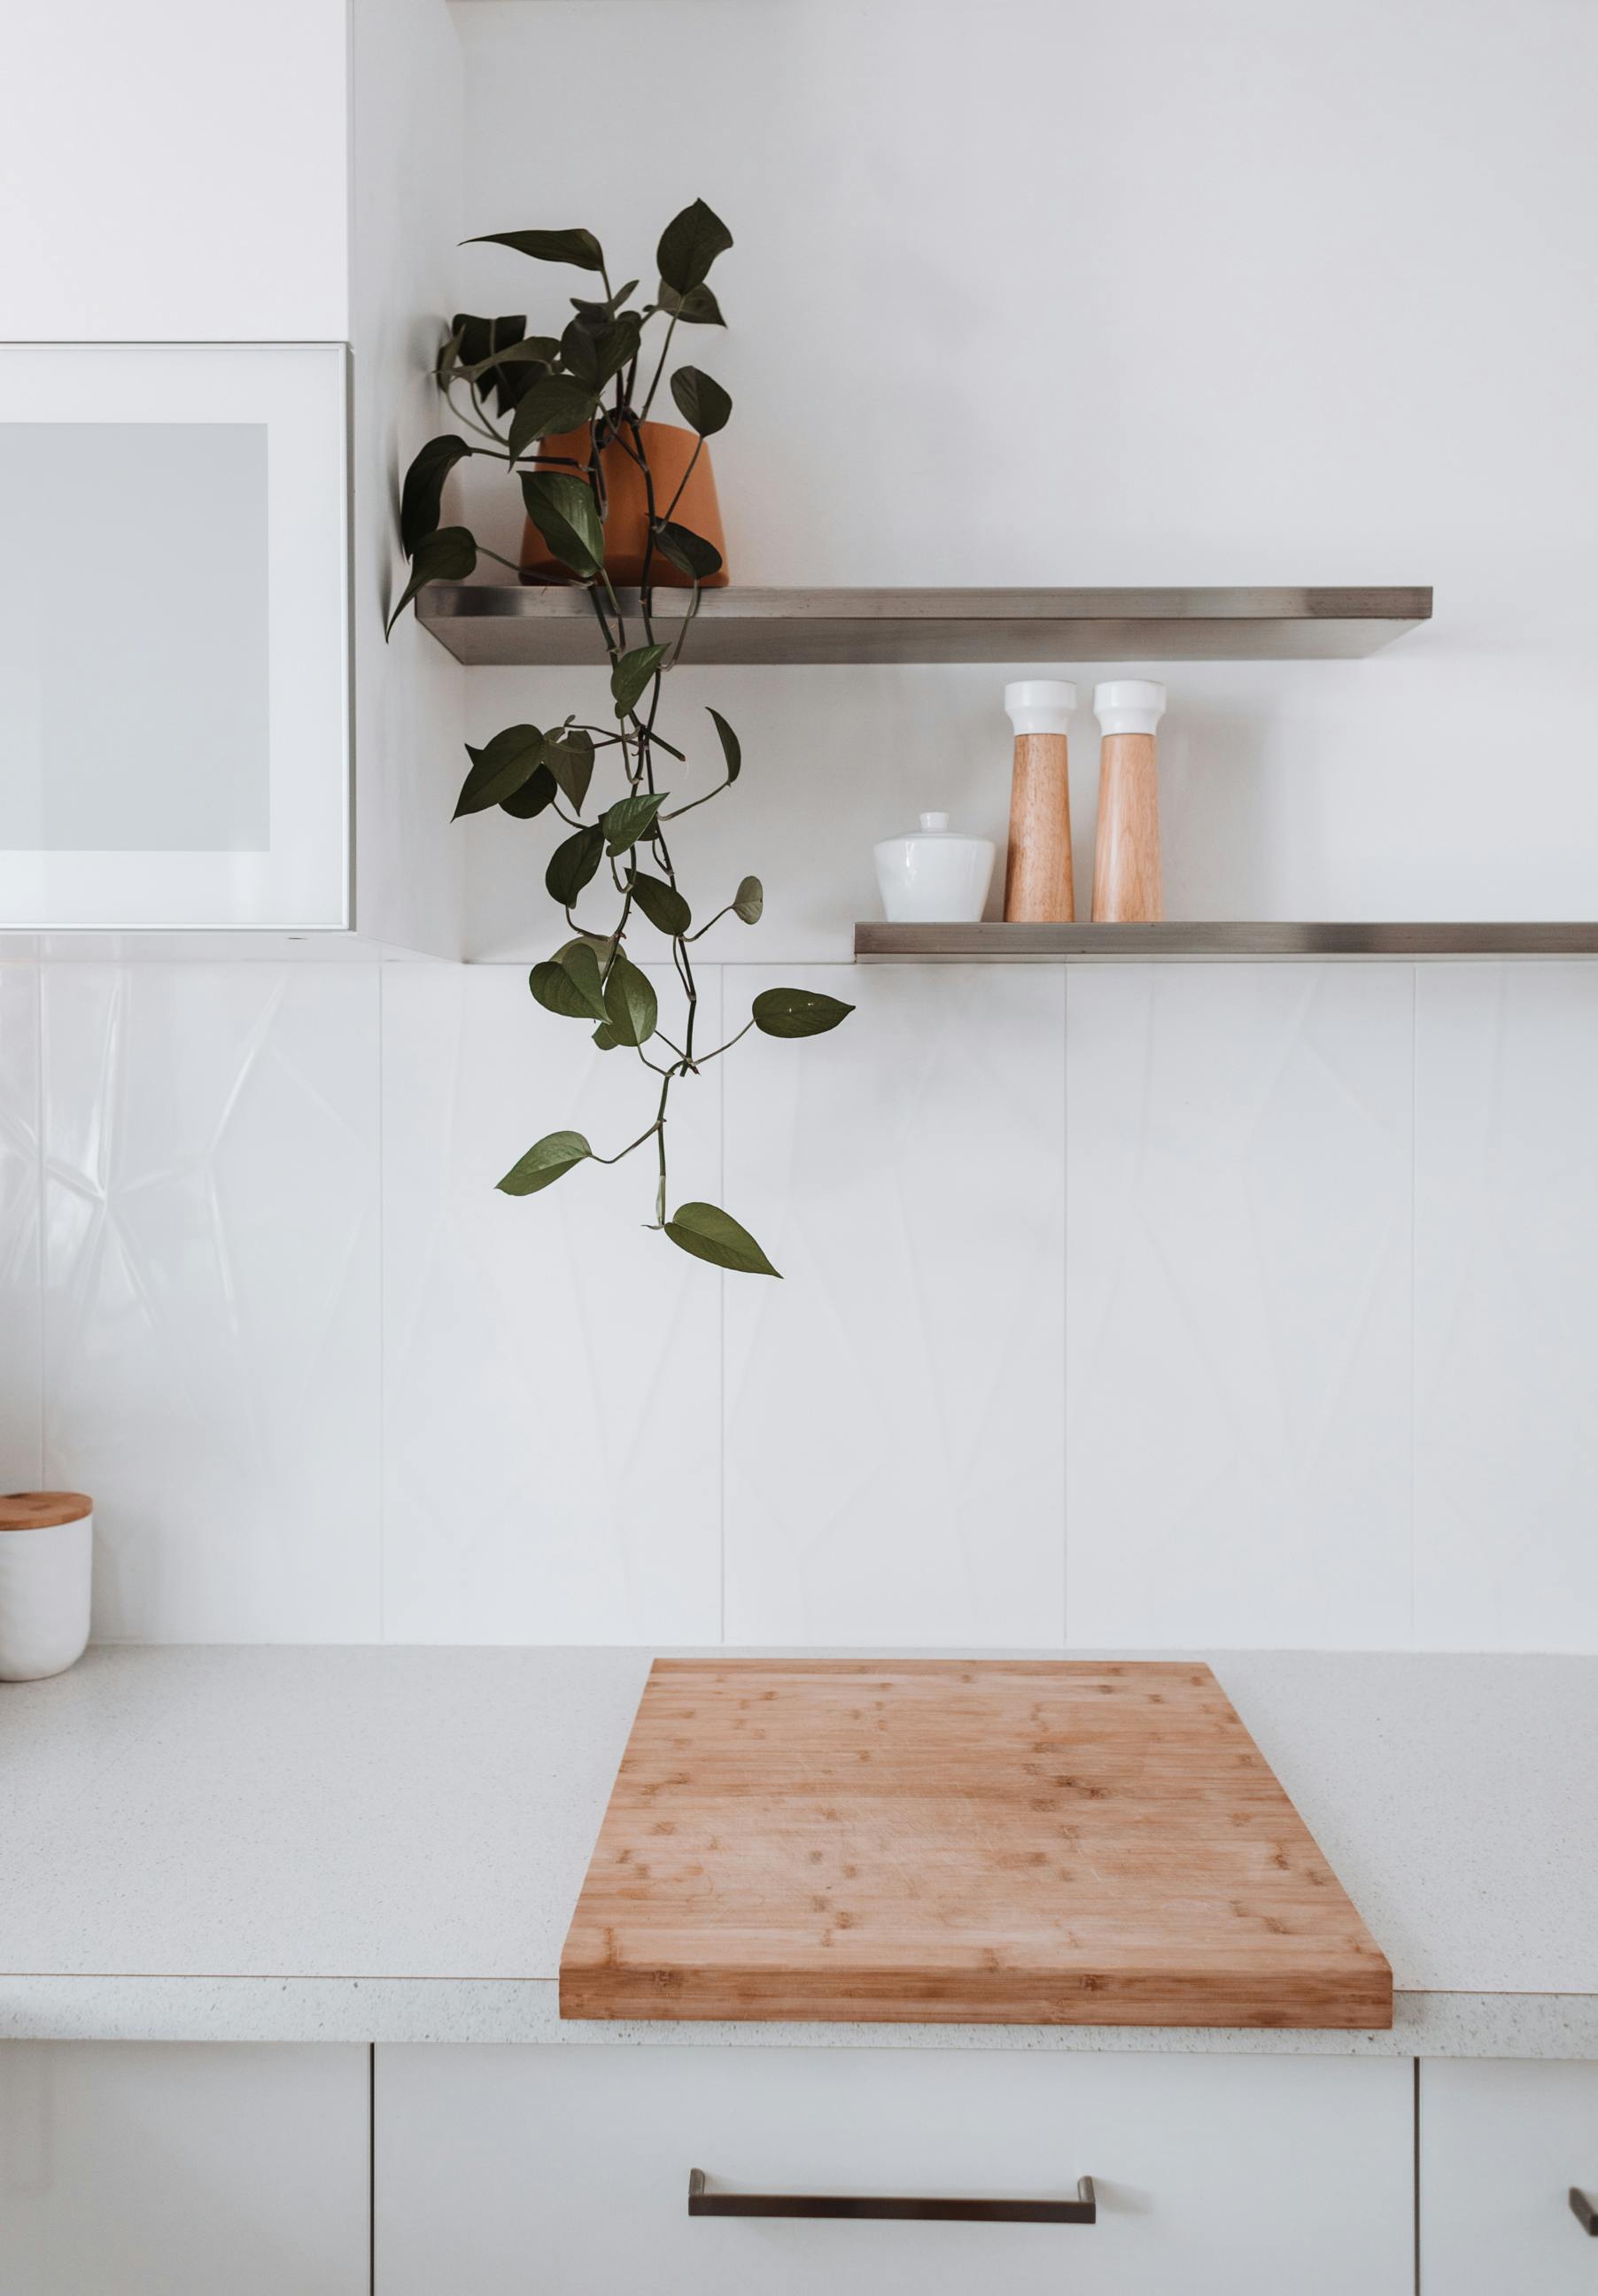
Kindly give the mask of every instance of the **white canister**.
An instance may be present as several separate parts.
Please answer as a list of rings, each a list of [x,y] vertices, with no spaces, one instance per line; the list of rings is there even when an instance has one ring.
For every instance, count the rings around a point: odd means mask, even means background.
[[[886,919],[897,922],[978,922],[981,919],[990,888],[996,849],[993,841],[951,832],[947,813],[929,812],[920,815],[920,832],[878,843],[874,849],[876,873]]]
[[[81,1493],[35,1492],[0,1496],[0,1681],[29,1681],[54,1675],[71,1666],[85,1652],[90,1630],[93,1535],[92,1501]]]

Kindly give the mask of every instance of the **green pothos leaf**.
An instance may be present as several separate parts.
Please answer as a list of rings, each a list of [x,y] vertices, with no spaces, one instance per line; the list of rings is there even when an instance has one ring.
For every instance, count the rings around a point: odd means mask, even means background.
[[[577,430],[591,422],[599,401],[589,387],[568,375],[551,373],[536,379],[516,402],[506,442],[512,456],[521,455],[533,442],[551,435]]]
[[[553,731],[546,739],[544,750],[544,764],[575,810],[580,812],[586,795],[594,770],[594,749],[592,738],[583,728],[572,727]]]
[[[552,363],[554,348],[545,339],[527,340],[525,315],[509,315],[490,318],[459,312],[452,321],[453,338],[458,359],[450,378],[478,384],[483,396],[492,395],[500,416],[509,414],[520,394],[532,380],[534,368]]]
[[[599,962],[591,946],[578,939],[566,945],[554,957],[534,967],[529,975],[529,989],[540,1004],[559,1016],[603,1023],[608,1016],[602,992]]]
[[[815,992],[789,988],[778,988],[760,992],[752,1001],[751,1013],[756,1027],[767,1035],[781,1038],[800,1038],[831,1031],[855,1009],[852,1005]]]
[[[676,318],[680,324],[725,325],[725,322],[715,293],[708,285],[702,284],[684,294],[662,280],[657,300],[660,308]]]
[[[652,832],[660,809],[668,791],[640,793],[614,802],[601,818],[609,853],[614,857],[622,853]]]
[[[574,296],[569,299],[574,309],[581,317],[596,325],[622,308],[628,301],[639,284],[639,281],[635,278],[625,283],[605,300],[595,300]]]
[[[638,351],[642,325],[641,315],[631,311],[611,320],[607,305],[578,304],[578,316],[567,326],[561,340],[561,352],[568,373],[597,394]]]
[[[460,793],[455,813],[455,819],[503,803],[520,791],[537,768],[545,742],[544,732],[532,725],[518,725],[504,729],[480,749],[465,744],[472,764]]]
[[[726,719],[715,709],[707,705],[709,713],[713,719],[724,754],[727,782],[730,785],[738,779],[742,766],[742,751],[739,738]]]
[[[633,710],[669,650],[665,644],[651,644],[632,649],[617,662],[611,675],[611,689],[618,717],[624,717]]]
[[[733,913],[740,920],[751,926],[758,922],[763,912],[763,888],[759,878],[750,875],[741,881],[732,906]]]
[[[545,766],[539,765],[519,790],[499,800],[500,808],[513,817],[525,820],[534,818],[552,804],[556,793],[556,784],[553,775]]]
[[[733,246],[733,236],[725,224],[702,200],[695,200],[668,224],[657,248],[657,264],[661,280],[684,296],[701,285],[717,255]]]
[[[592,582],[602,568],[604,553],[603,532],[592,488],[570,472],[537,471],[521,473],[521,488],[528,513],[556,560],[584,580]]]
[[[729,394],[714,379],[695,367],[687,365],[674,373],[670,384],[673,398],[689,428],[701,438],[716,435],[727,425],[733,406]]]
[[[553,230],[529,230],[479,234],[466,243],[496,243],[504,245],[531,258],[546,262],[568,264],[578,268],[603,273],[604,261],[600,242],[591,232],[581,228]]]
[[[689,1202],[679,1207],[673,1218],[665,1224],[665,1234],[674,1243],[693,1256],[732,1271],[780,1276],[750,1233],[719,1208],[702,1202]]]
[[[425,585],[439,580],[463,581],[475,570],[477,554],[475,541],[469,530],[459,526],[438,529],[417,541],[411,561],[411,577],[388,621],[385,631],[389,634],[405,608]]]
[[[655,991],[648,977],[620,951],[617,953],[604,988],[604,1006],[610,1030],[618,1044],[635,1046],[643,1044],[654,1032],[658,1017],[658,1004]]]
[[[467,441],[453,434],[443,434],[429,441],[414,458],[403,483],[400,512],[401,545],[408,559],[421,542],[438,529],[445,480],[456,463],[476,451]]]
[[[552,898],[569,909],[597,872],[604,849],[605,836],[602,827],[593,825],[580,830],[559,845],[551,857],[545,872],[545,886]]]
[[[634,902],[648,921],[664,934],[673,938],[688,931],[692,920],[689,905],[676,888],[658,878],[635,871],[631,882]]]
[[[676,521],[660,521],[651,528],[654,547],[671,565],[697,581],[707,581],[722,570],[724,562],[720,552],[706,539]]]
[[[576,1131],[563,1130],[550,1134],[534,1144],[497,1184],[499,1190],[515,1197],[538,1193],[593,1154],[586,1137]]]

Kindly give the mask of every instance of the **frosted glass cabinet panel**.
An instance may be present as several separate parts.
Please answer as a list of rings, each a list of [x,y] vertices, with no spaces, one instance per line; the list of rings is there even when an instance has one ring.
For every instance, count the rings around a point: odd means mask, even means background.
[[[0,495],[8,541],[0,559],[0,928],[342,928],[348,923],[346,354],[341,346],[35,346],[0,347]]]

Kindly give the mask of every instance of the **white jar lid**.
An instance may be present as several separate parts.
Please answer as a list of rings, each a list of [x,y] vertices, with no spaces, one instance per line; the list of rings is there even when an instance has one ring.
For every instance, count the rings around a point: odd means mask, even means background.
[[[1167,690],[1161,683],[1150,680],[1127,679],[1102,682],[1095,686],[1094,707],[1103,734],[1154,734],[1167,704]]]
[[[897,852],[903,846],[930,843],[970,846],[989,842],[974,837],[969,832],[950,829],[950,816],[947,811],[929,810],[918,816],[918,827],[900,837],[886,840],[874,846],[873,850],[881,855]]]
[[[1069,680],[1031,679],[1007,683],[1004,691],[1004,707],[1016,734],[1066,734],[1078,701],[1076,685]]]

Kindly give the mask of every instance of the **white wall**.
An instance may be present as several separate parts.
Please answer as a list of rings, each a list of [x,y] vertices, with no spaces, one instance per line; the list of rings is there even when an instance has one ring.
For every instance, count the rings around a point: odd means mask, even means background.
[[[347,0],[273,0],[267,7],[217,6],[214,0],[49,0],[49,5],[7,10],[0,91],[0,336],[11,340],[345,340],[350,332],[347,234]]]
[[[1598,11],[1578,0],[550,0],[536,8],[466,0],[468,232],[581,219],[645,279],[659,226],[688,197],[708,197],[737,238],[715,275],[731,327],[696,332],[685,349],[732,390],[736,412],[714,452],[735,579],[773,583],[1428,583],[1437,589],[1435,627],[1365,664],[1172,666],[1163,753],[1171,911],[1211,917],[1537,917],[1598,915],[1598,300],[1589,292],[1598,168],[1589,104],[1598,77]],[[846,956],[853,918],[873,913],[869,845],[936,802],[990,834],[1004,824],[1009,768],[999,668],[718,676],[750,757],[741,804],[699,816],[707,868],[768,865],[773,894],[758,960]],[[472,909],[479,954],[519,953],[544,928],[525,892],[529,849],[497,820],[479,831]],[[575,280],[497,249],[463,250],[460,293],[470,309],[553,311]],[[501,725],[581,686],[489,672],[472,679],[472,710]],[[603,107],[544,110],[536,162],[525,140],[529,84],[578,89],[599,60]],[[1095,764],[1088,718],[1077,742],[1078,861],[1089,852]]]
[[[705,1077],[680,1140],[682,1191],[727,1202],[785,1271],[782,1285],[716,1275],[639,1234],[641,1181],[586,1170],[529,1204],[492,1187],[533,1136],[566,1122],[617,1139],[624,1073],[529,1003],[523,964],[0,965],[0,1480],[85,1484],[101,1499],[100,1632],[154,1638],[1258,1644],[1598,1649],[1598,1421],[1590,1406],[1598,1293],[1598,966],[848,967],[851,921],[872,913],[869,843],[931,802],[1000,830],[1008,766],[998,670],[684,671],[672,683],[679,724],[714,700],[744,734],[746,775],[682,843],[691,890],[766,877],[766,923],[717,929],[706,993],[733,1024],[770,980],[815,982],[859,1006],[838,1035],[796,1047],[751,1039]],[[466,4],[466,230],[583,221],[643,257],[674,207],[702,192],[739,235],[717,276],[734,326],[690,346],[738,401],[717,461],[737,577],[765,581],[1433,581],[1436,626],[1364,664],[1173,666],[1164,765],[1172,910],[1214,915],[1598,915],[1598,781],[1590,750],[1598,578],[1590,246],[1598,157],[1586,125],[1598,12],[1562,0],[1364,4],[733,5],[732,0]],[[542,824],[447,825],[469,864],[474,947],[504,959],[548,946]],[[597,679],[476,670],[465,680],[471,734],[593,702]],[[480,248],[460,258],[462,302],[545,312],[573,282]],[[529,146],[529,89],[578,85],[607,41],[602,122],[555,107]],[[1078,858],[1091,849],[1093,743],[1077,743]]]
[[[632,1136],[637,1082],[532,1004],[519,967],[349,963],[0,966],[0,1486],[80,1485],[100,1499],[98,1632],[148,1639],[949,1643],[1598,1649],[1597,1436],[1590,1399],[1598,1282],[1598,969],[1583,965],[709,968],[706,1019],[738,1023],[751,991],[782,977],[844,994],[858,1009],[829,1039],[742,1045],[685,1093],[673,1193],[725,1202],[759,1235],[785,1280],[723,1277],[646,1234],[648,1172],[582,1170],[530,1202],[492,1185],[535,1136],[573,1123],[603,1149]]]
[[[438,344],[437,314],[451,302],[451,271],[462,226],[458,159],[463,112],[463,62],[451,14],[441,0],[354,0],[352,143],[353,414],[356,926],[364,939],[454,958],[464,946],[464,851],[439,832],[453,808],[463,731],[464,677],[460,668],[407,615],[389,639],[384,625],[405,578],[395,543],[402,477],[415,452],[438,428],[436,390],[428,378]]]

